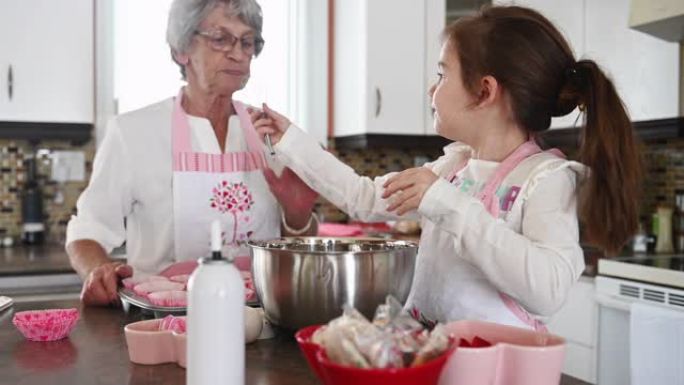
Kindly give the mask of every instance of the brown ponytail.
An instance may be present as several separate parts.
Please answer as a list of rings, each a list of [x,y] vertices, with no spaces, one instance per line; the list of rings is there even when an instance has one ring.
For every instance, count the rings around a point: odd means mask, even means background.
[[[641,162],[630,120],[612,83],[592,60],[576,61],[568,43],[550,21],[534,10],[515,6],[484,6],[477,15],[462,18],[446,28],[444,36],[455,50],[461,66],[461,73],[466,89],[476,96],[481,77],[490,75],[496,78],[509,98],[514,117],[532,136],[549,128],[552,117],[566,115],[579,106],[584,112],[586,123],[583,129],[579,160],[591,169],[581,192],[580,216],[584,222],[587,239],[611,255],[616,254],[636,231],[641,174]]]
[[[600,246],[610,255],[616,255],[638,228],[639,195],[641,188],[642,167],[640,154],[631,123],[624,106],[613,85],[596,63],[590,60],[581,60],[575,65],[581,81],[587,82],[581,95],[580,107],[584,109],[585,119],[579,156],[579,160],[590,168],[590,175],[582,189],[581,217],[584,221],[589,241]]]

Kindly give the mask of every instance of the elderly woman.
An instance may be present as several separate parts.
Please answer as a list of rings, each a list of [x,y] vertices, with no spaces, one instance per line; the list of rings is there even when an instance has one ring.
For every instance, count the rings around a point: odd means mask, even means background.
[[[233,99],[233,94],[244,87],[250,77],[250,63],[263,49],[261,8],[254,0],[174,0],[169,15],[167,38],[173,59],[179,66],[187,85],[179,91],[178,96],[114,118],[109,124],[105,138],[96,155],[91,181],[77,202],[78,213],[68,224],[66,246],[72,266],[84,280],[81,298],[84,303],[102,305],[116,302],[118,280],[135,274],[157,274],[177,262],[192,261],[209,254],[209,227],[214,218],[221,220],[224,231],[224,252],[236,257],[238,267],[248,268],[249,251],[244,244],[246,240],[316,233],[312,210],[316,195],[292,172],[275,163],[257,136],[245,106]],[[110,259],[107,254],[126,241],[128,266]]]

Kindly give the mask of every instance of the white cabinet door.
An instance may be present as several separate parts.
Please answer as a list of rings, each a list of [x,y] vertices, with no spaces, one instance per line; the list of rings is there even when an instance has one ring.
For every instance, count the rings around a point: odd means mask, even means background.
[[[600,1],[586,1],[585,21],[586,25],[586,36],[585,53],[587,57],[596,61],[612,78],[629,112],[632,121],[674,117],[678,115],[678,85],[679,71],[678,44],[664,41],[628,27],[631,0],[602,0]]]
[[[0,5],[0,55],[0,95],[0,120],[12,121],[92,123],[94,107],[93,5],[92,0],[4,0]],[[7,72],[11,65],[13,76],[13,91],[10,99],[7,89]]]
[[[572,48],[576,58],[581,57],[584,51],[584,0],[559,1],[553,0],[517,0],[514,4],[529,7],[539,12],[551,21],[561,32]],[[565,116],[552,119],[551,128],[563,128],[572,127],[575,123],[579,126],[582,122],[577,120],[580,111],[576,108],[573,112]]]
[[[412,0],[347,0],[343,2],[336,2],[335,47],[335,136],[365,134],[425,134],[424,112],[427,89],[424,78],[426,50],[425,2]]]
[[[595,286],[593,278],[582,277],[572,288],[562,309],[555,314],[548,326],[551,333],[564,337],[567,341],[566,355],[563,372],[594,384],[596,376],[596,360],[597,326],[598,319],[597,306],[595,299]]]
[[[368,38],[367,47],[367,105],[372,107],[367,109],[368,133],[385,134],[424,134],[423,108],[425,101],[426,89],[423,75],[425,71],[425,2],[412,0],[368,0],[367,5]]]

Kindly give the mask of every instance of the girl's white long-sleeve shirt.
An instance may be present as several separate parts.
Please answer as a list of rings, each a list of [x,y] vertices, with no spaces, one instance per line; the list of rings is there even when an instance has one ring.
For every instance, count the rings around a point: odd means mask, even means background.
[[[586,169],[580,164],[543,153],[528,157],[506,177],[497,191],[501,208],[499,218],[493,218],[475,195],[484,185],[500,163],[469,158],[472,150],[464,144],[452,143],[444,149],[444,156],[425,166],[441,177],[426,191],[418,210],[403,216],[420,219],[422,229],[413,284],[406,306],[410,308],[417,307],[425,318],[441,322],[462,319],[492,320],[507,323],[483,309],[481,291],[502,292],[513,298],[535,317],[543,319],[557,311],[562,305],[571,287],[578,279],[584,269],[583,253],[580,246],[577,213],[577,193],[579,181]],[[358,175],[293,124],[275,147],[280,161],[292,169],[308,184],[332,203],[356,219],[363,221],[380,221],[400,218],[386,210],[389,202],[382,198],[384,183],[391,174],[372,179]],[[452,183],[445,178],[466,158],[466,164]]]

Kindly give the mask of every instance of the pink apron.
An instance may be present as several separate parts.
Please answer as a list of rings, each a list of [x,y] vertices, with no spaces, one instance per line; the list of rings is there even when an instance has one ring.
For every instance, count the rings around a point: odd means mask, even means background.
[[[250,254],[245,242],[250,239],[260,240],[280,237],[280,217],[277,200],[271,192],[262,172],[267,166],[262,145],[245,108],[240,102],[234,101],[233,105],[239,118],[242,132],[247,144],[248,151],[217,154],[193,152],[188,117],[181,105],[182,89],[175,100],[172,121],[173,183],[175,258],[177,262],[188,261],[175,265],[178,273],[187,273],[181,265],[187,264],[190,268],[198,258],[210,255],[210,223],[215,219],[222,221],[223,254],[235,258],[236,264],[241,270],[249,270],[251,266]]]
[[[496,195],[497,190],[503,181],[519,164],[530,156],[540,153],[543,150],[536,144],[534,140],[530,140],[521,145],[498,166],[482,190],[476,196],[477,199],[481,200],[488,212],[495,218],[499,218],[500,208],[500,203]],[[530,315],[522,306],[509,296],[503,293],[499,292],[500,297],[508,311],[512,312],[520,321],[537,331],[546,332],[547,328],[544,324]],[[468,159],[464,159],[448,177],[448,181],[453,181],[458,173],[466,166]],[[557,149],[548,150],[548,152],[560,157],[565,158],[565,156]]]

